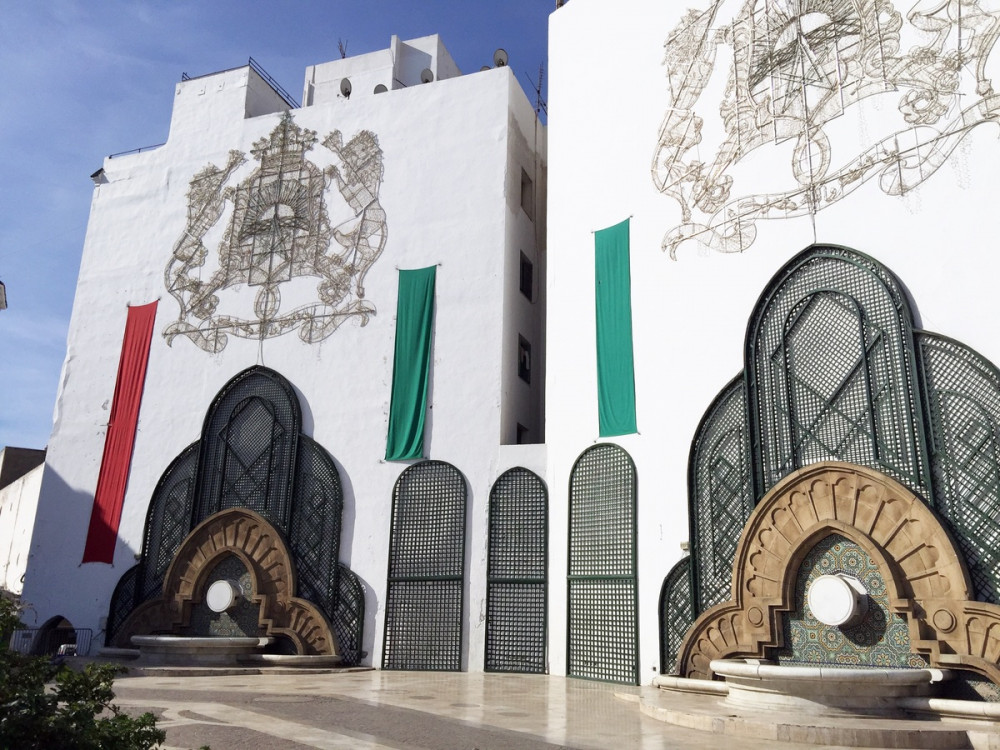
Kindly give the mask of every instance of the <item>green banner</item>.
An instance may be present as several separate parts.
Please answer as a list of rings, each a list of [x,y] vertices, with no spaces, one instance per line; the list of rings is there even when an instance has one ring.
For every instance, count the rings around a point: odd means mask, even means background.
[[[618,224],[595,233],[595,275],[599,433],[601,437],[637,433],[635,403],[629,248],[629,219]]]
[[[431,352],[431,344],[436,266],[421,269],[399,271],[397,315],[391,401],[387,437],[386,460],[394,461],[421,458],[424,454],[424,435]]]

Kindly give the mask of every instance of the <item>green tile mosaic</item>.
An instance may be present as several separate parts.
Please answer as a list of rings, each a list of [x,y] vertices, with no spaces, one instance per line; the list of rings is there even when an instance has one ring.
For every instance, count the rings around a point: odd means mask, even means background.
[[[256,637],[264,634],[259,624],[259,605],[253,602],[251,598],[253,591],[250,573],[240,559],[234,556],[227,556],[218,563],[209,574],[205,583],[205,590],[214,582],[220,580],[233,580],[239,582],[241,590],[241,597],[231,609],[220,613],[213,612],[204,602],[193,604],[188,635],[230,637]]]
[[[797,574],[793,610],[782,615],[782,627],[785,645],[773,655],[779,663],[795,663],[906,668],[922,668],[928,665],[923,658],[911,652],[906,619],[891,612],[885,581],[872,557],[859,545],[839,534],[832,534],[823,539],[806,555]],[[847,574],[861,581],[868,593],[868,612],[862,621],[853,626],[844,628],[826,626],[813,616],[806,603],[806,593],[811,582],[820,576],[837,573]]]

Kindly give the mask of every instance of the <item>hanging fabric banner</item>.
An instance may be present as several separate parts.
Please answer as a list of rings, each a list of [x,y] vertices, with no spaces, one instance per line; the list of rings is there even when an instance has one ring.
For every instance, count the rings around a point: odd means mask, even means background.
[[[601,437],[629,434],[637,431],[636,423],[629,249],[629,219],[618,224],[595,233],[595,273],[599,431]]]
[[[387,440],[386,459],[392,461],[420,458],[424,455],[424,434],[429,376],[436,266],[421,269],[399,271],[399,278],[392,388]]]
[[[146,305],[129,307],[117,377],[89,528],[82,563],[95,562],[113,563],[114,553],[130,468],[157,304],[155,301]]]

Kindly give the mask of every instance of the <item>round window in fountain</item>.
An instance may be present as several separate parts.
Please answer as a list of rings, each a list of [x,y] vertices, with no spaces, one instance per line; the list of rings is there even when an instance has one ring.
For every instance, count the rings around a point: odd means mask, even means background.
[[[826,625],[833,627],[849,627],[861,621],[868,612],[867,602],[868,596],[864,585],[854,577],[839,573],[818,576],[809,586],[807,594],[808,606],[817,620]]]
[[[214,612],[219,613],[227,611],[235,605],[240,597],[241,593],[241,588],[239,582],[227,579],[214,581],[209,587],[205,599],[207,606]]]

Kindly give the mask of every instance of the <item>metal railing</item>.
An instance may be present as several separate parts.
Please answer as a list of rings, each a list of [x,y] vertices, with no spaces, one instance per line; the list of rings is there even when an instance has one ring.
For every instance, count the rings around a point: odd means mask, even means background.
[[[298,109],[301,105],[252,57],[248,57],[248,66],[261,77],[291,108]],[[196,76],[190,76],[187,72],[182,72],[181,77],[182,82],[188,81],[203,77],[207,75],[214,75],[238,68],[231,68],[221,71],[217,71],[213,73]]]
[[[53,655],[57,654],[86,656],[90,652],[93,630],[86,628],[33,628],[16,630],[12,633],[9,646],[11,650],[22,654]]]

